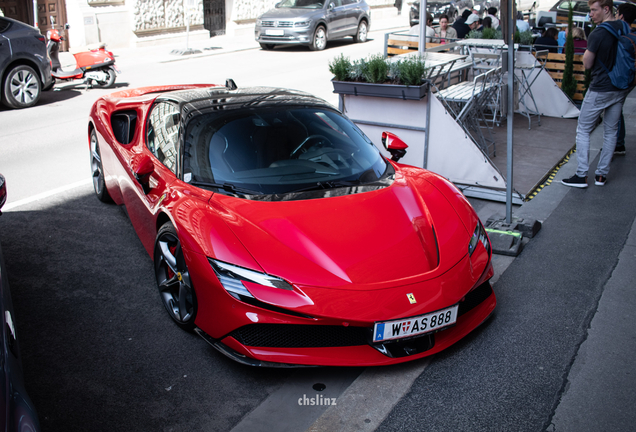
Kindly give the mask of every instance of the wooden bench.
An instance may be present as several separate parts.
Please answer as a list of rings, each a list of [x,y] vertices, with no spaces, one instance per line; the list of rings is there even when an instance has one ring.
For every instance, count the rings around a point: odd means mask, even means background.
[[[563,74],[565,67],[565,54],[549,53],[547,61],[545,65],[546,70],[555,81],[560,88],[562,84]],[[585,69],[582,62],[583,56],[582,54],[574,54],[573,71],[574,78],[577,82],[576,92],[573,97],[573,100],[578,101],[582,101],[585,88],[584,84],[585,80]]]
[[[419,45],[418,36],[396,35],[391,35],[387,41],[386,55],[389,57],[396,55],[403,54],[415,51],[418,51]],[[426,49],[428,49],[440,46],[444,44],[434,43],[426,43]]]

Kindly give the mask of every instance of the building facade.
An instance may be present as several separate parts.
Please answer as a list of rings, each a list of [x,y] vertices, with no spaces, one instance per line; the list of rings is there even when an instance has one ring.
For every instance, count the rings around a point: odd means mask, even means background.
[[[207,39],[212,36],[223,34],[233,34],[240,29],[244,30],[261,14],[274,7],[279,0],[0,0],[0,7],[5,15],[33,25],[35,21],[33,9],[37,1],[37,24],[44,35],[50,28],[64,29],[65,24],[69,24],[63,49],[101,42],[107,43],[110,48],[133,47],[185,42],[186,36],[191,40]],[[393,6],[394,0],[365,0],[373,7]]]

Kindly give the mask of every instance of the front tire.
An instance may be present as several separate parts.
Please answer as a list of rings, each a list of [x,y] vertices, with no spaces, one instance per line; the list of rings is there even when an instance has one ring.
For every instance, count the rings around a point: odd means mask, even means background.
[[[106,203],[112,202],[112,199],[109,194],[106,187],[103,166],[101,159],[101,154],[95,130],[91,130],[90,137],[90,145],[91,157],[90,155],[92,176],[94,189],[96,195],[99,200]]]
[[[367,41],[368,33],[368,27],[366,21],[362,20],[359,24],[358,29],[356,33],[353,38],[355,43],[363,43]]]
[[[275,46],[274,44],[260,43],[261,48],[264,50],[273,50]]]
[[[95,81],[98,87],[103,88],[109,88],[113,86],[115,82],[116,78],[116,73],[114,69],[113,68],[109,68],[103,71],[108,75],[108,78],[104,81]]]
[[[187,331],[193,331],[195,327],[195,319],[197,312],[197,305],[196,294],[191,282],[189,272],[184,257],[182,247],[175,228],[171,222],[167,222],[160,229],[157,235],[154,250],[154,262],[156,279],[162,301],[171,318],[181,328]]]
[[[326,30],[324,26],[320,25],[316,29],[313,36],[311,44],[309,46],[310,50],[317,51],[324,50],[326,46],[327,42]]]
[[[39,77],[32,67],[24,65],[18,65],[9,71],[5,79],[2,96],[2,102],[9,108],[13,108],[20,109],[30,107],[37,103],[41,95],[41,85]]]

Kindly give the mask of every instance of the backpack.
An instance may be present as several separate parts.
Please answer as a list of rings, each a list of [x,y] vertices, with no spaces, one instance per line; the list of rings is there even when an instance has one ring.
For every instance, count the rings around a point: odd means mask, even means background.
[[[613,35],[618,41],[615,62],[614,66],[611,71],[599,60],[601,65],[609,75],[612,84],[619,89],[627,89],[636,85],[636,34],[630,33],[630,27],[626,22],[621,20],[622,25],[622,29],[618,31],[608,23],[603,23],[599,25]]]

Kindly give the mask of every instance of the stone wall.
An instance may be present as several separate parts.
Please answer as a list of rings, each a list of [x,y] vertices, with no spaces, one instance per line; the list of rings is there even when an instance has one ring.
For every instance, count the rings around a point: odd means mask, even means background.
[[[183,0],[132,0],[133,14],[133,31],[169,29],[174,28],[183,28],[186,24],[184,14],[184,4]],[[203,24],[203,0],[194,0],[191,12],[190,26]]]

